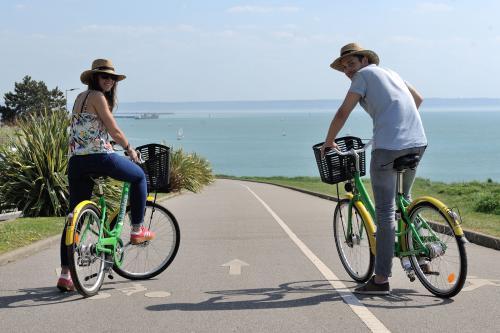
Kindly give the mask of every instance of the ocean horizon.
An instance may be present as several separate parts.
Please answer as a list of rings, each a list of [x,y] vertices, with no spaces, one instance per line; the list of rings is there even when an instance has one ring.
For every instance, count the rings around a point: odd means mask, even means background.
[[[138,102],[122,102],[118,103],[117,113],[156,112],[177,112],[192,111],[196,112],[215,111],[219,112],[226,111],[240,111],[245,110],[254,112],[263,111],[278,111],[293,112],[297,110],[304,110],[315,111],[326,110],[335,111],[342,103],[342,99],[312,99],[308,100],[263,100],[241,101],[183,101],[161,102],[148,101]],[[471,109],[478,108],[484,111],[500,111],[500,98],[426,98],[421,106],[428,111],[466,111]]]
[[[117,118],[119,125],[135,146],[154,142],[196,153],[210,160],[214,173],[237,176],[319,176],[312,150],[313,145],[323,141],[330,122],[341,101],[335,100],[298,101],[205,102],[152,103],[121,103],[115,115],[127,115],[147,113],[158,113],[158,119]],[[500,180],[500,133],[497,128],[500,123],[500,99],[469,99],[460,105],[460,99],[430,99],[423,104],[420,110],[429,144],[416,176],[436,181],[451,182]],[[370,139],[372,132],[372,120],[365,111],[358,107],[353,112],[340,134]]]

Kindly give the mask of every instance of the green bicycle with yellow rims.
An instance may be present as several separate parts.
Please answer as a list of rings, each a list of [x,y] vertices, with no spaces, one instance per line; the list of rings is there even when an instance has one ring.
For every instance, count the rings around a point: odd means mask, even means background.
[[[408,169],[416,167],[420,157],[414,154],[401,157],[394,161],[394,167],[397,172],[396,216],[397,220],[394,256],[400,258],[403,267],[410,281],[414,281],[416,275],[425,288],[438,297],[447,298],[457,295],[463,287],[467,276],[467,259],[465,247],[466,239],[460,225],[461,219],[459,214],[445,205],[437,199],[427,196],[418,198],[410,202],[403,191],[403,173]],[[334,140],[339,148],[328,151],[322,159],[320,150],[323,143],[313,146],[322,181],[331,184],[345,182],[346,198],[340,199],[334,212],[333,229],[337,250],[342,263],[348,274],[357,282],[367,282],[373,274],[376,251],[376,226],[375,209],[361,179],[365,172],[365,151],[370,144],[363,144],[361,139],[349,136]]]
[[[149,279],[163,272],[173,261],[178,251],[180,240],[180,230],[176,219],[170,211],[156,202],[157,190],[168,185],[168,170],[169,148],[161,145],[151,144],[136,148],[145,161],[142,166],[146,174],[148,186],[148,192],[154,191],[155,195],[147,198],[144,216],[144,225],[156,235],[155,239],[136,245],[131,244],[128,239],[122,238],[122,234],[129,236],[131,227],[129,214],[130,208],[128,203],[130,183],[124,182],[122,190],[119,210],[113,214],[109,214],[103,190],[103,178],[99,177],[95,180],[99,190],[99,204],[87,200],[80,203],[76,206],[66,224],[66,237],[65,242],[67,246],[70,273],[75,286],[79,293],[85,297],[89,297],[98,293],[102,285],[106,274],[112,279],[112,271],[127,279],[136,280]]]

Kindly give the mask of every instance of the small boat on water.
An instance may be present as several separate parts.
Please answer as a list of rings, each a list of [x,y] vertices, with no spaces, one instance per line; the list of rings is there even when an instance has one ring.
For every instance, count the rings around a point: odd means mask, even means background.
[[[181,140],[184,136],[182,127],[181,129],[180,127],[177,132],[177,140]]]
[[[155,113],[144,113],[137,115],[133,118],[138,119],[158,119],[159,117],[159,115]]]

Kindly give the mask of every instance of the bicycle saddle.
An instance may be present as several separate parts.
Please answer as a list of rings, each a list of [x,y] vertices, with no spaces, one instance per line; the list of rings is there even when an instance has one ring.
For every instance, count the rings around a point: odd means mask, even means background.
[[[409,154],[400,157],[395,160],[394,159],[393,168],[397,170],[397,171],[401,171],[405,169],[415,169],[417,166],[420,160],[421,156],[418,154]]]

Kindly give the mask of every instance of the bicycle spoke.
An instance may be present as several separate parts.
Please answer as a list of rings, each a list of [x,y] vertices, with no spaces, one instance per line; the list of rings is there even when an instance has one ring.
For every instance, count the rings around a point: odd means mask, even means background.
[[[410,256],[416,274],[425,287],[437,296],[446,297],[450,297],[457,294],[463,286],[465,280],[466,270],[466,263],[465,250],[462,242],[457,239],[443,212],[442,212],[430,202],[423,202],[412,209],[410,218],[416,224],[421,224],[429,226],[427,227],[418,229],[418,235],[423,241],[430,254],[429,257]],[[409,249],[411,251],[419,246],[414,234],[407,237]],[[424,260],[425,264],[422,267],[419,262]]]
[[[144,225],[150,230],[155,232],[156,236],[153,240],[137,245],[126,244],[123,248],[123,261],[121,267],[113,267],[118,274],[131,279],[138,279],[149,278],[160,273],[169,265],[175,256],[179,245],[179,233],[177,223],[174,218],[166,209],[159,205],[147,202],[144,220]],[[130,221],[127,213],[122,234],[127,235],[130,231]]]
[[[373,264],[374,260],[370,250],[369,241],[366,232],[363,233],[364,227],[364,221],[356,208],[352,207],[351,224],[349,228],[349,200],[343,200],[338,203],[334,217],[334,235],[337,248],[341,261],[349,275],[358,282],[363,282],[369,279],[373,271]]]

